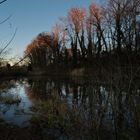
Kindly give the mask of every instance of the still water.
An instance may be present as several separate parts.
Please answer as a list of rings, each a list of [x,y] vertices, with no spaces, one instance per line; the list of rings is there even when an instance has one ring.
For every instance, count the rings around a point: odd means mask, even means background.
[[[0,117],[8,123],[16,125],[23,127],[30,125],[30,119],[37,114],[37,111],[34,111],[33,107],[37,105],[39,101],[42,102],[49,99],[52,94],[60,98],[61,101],[66,103],[65,105],[70,109],[68,110],[73,110],[82,118],[83,122],[82,126],[89,126],[86,128],[90,128],[89,131],[93,131],[102,130],[99,132],[106,134],[106,139],[114,136],[113,140],[114,139],[119,139],[116,137],[120,137],[123,139],[136,139],[140,137],[139,133],[140,131],[140,94],[139,85],[137,85],[137,88],[132,88],[128,85],[122,86],[115,84],[96,82],[92,79],[81,79],[51,78],[45,78],[40,77],[36,78],[33,78],[13,80],[7,80],[0,83],[1,90],[0,91]],[[9,103],[3,101],[8,99],[6,98],[13,99],[18,99],[19,101],[12,104],[7,104]],[[89,133],[92,135],[92,132]]]
[[[5,83],[9,85],[8,89],[6,86],[5,88],[1,90],[0,97],[0,118],[4,120],[8,123],[9,123],[23,127],[29,124],[29,120],[30,120],[33,113],[31,110],[32,105],[33,105],[31,101],[26,93],[25,89],[29,86],[27,83],[27,81],[22,81],[10,80]],[[10,104],[2,101],[5,100],[11,100],[13,99],[18,100],[18,99],[21,101],[16,103]],[[4,80],[2,84],[6,82]]]

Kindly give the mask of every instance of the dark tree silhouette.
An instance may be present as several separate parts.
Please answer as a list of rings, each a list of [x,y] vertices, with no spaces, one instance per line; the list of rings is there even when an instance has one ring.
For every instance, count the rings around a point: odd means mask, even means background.
[[[63,66],[60,64],[66,64],[70,63],[71,67],[84,66],[88,61],[90,65],[93,64],[95,59],[102,60],[100,59],[106,60],[110,60],[109,55],[113,58],[119,58],[120,63],[126,56],[126,59],[134,53],[139,54],[140,47],[139,43],[140,37],[140,23],[137,17],[139,14],[140,4],[140,0],[127,0],[123,1],[117,0],[109,0],[104,7],[98,6],[94,3],[91,3],[87,11],[85,9],[76,7],[72,8],[68,11],[67,16],[63,18],[61,18],[61,22],[59,24],[55,24],[52,29],[52,33],[48,34],[44,33],[39,34],[27,47],[26,51],[25,51],[28,55],[33,65],[41,65],[46,66],[52,64]],[[106,57],[106,59],[102,58]]]

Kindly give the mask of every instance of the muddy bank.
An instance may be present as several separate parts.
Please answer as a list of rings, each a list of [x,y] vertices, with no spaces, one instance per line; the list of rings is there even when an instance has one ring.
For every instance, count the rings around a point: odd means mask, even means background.
[[[39,138],[36,134],[33,129],[29,128],[22,128],[12,125],[10,125],[4,122],[0,122],[0,139],[3,140],[39,140]]]

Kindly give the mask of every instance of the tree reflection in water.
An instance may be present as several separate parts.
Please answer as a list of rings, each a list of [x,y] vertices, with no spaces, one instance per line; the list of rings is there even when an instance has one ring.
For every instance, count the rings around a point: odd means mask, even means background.
[[[95,83],[93,80],[84,79],[82,80],[71,80],[73,79],[66,80],[62,80],[54,79],[56,80],[48,79],[30,79],[28,82],[30,86],[26,88],[26,92],[31,100],[35,102],[48,100],[52,98],[52,96],[57,95],[62,102],[66,102],[65,106],[68,106],[69,110],[75,113],[79,116],[81,123],[80,129],[78,131],[75,127],[75,135],[72,132],[73,138],[77,133],[81,133],[81,137],[84,139],[104,139],[102,140],[109,139],[139,139],[140,123],[140,102],[139,104],[140,97],[139,92],[138,85],[135,85],[133,89],[131,85],[128,91],[127,82],[125,86],[124,84],[118,88],[118,83],[106,84]],[[59,107],[58,110],[59,112]]]
[[[0,117],[9,122],[19,125],[23,125],[24,124],[31,119],[32,124],[37,128],[38,132],[45,136],[44,134],[48,133],[54,135],[55,132],[55,139],[86,139],[109,140],[139,139],[140,125],[140,88],[139,82],[131,83],[130,85],[130,81],[120,81],[116,80],[102,83],[96,82],[92,79],[77,79],[49,78],[43,77],[45,78],[30,78],[22,80],[13,80],[1,81],[0,86],[1,88],[0,93]],[[22,101],[17,104],[8,105],[2,101],[4,96],[8,97],[8,95],[18,95]]]

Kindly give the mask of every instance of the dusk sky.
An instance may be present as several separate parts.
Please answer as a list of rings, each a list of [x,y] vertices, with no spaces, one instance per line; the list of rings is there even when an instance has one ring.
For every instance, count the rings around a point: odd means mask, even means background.
[[[0,7],[0,22],[2,21],[10,15],[12,15],[12,17],[6,22],[2,24],[0,24],[0,47],[2,48],[6,43],[11,38],[14,33],[15,29],[18,28],[16,35],[12,43],[10,44],[9,48],[11,48],[10,53],[13,57],[13,55],[18,55],[22,56],[26,46],[30,43],[32,39],[36,37],[40,32],[46,31],[50,31],[53,25],[57,22],[59,17],[63,17],[67,15],[67,11],[72,7],[82,7],[87,8],[91,2],[92,0],[8,0],[7,2],[3,3]],[[94,2],[99,3],[100,3],[104,0],[94,0]]]

